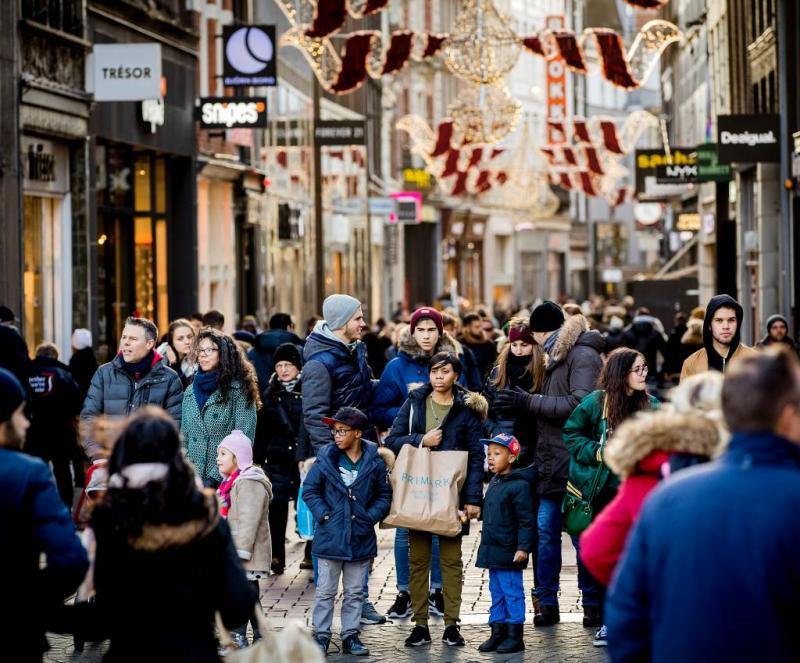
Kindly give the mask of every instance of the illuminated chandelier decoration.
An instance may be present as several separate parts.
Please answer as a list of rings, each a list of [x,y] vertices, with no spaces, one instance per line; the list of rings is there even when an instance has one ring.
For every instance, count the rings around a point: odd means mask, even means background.
[[[505,17],[499,13],[491,0],[465,0],[455,22],[454,31],[449,34],[443,46],[444,63],[452,73],[461,78],[476,84],[491,85],[505,77],[517,63],[521,47],[519,39]]]
[[[493,144],[501,140],[514,130],[522,114],[522,104],[512,96],[505,85],[501,82],[494,85],[478,85],[465,88],[457,98],[448,107],[450,116],[453,121],[453,137],[452,142],[456,145],[468,144],[473,145]]]

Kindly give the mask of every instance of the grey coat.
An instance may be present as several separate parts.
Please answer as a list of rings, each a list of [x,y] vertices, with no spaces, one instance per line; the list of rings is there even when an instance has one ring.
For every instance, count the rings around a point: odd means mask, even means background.
[[[146,405],[162,406],[174,419],[179,427],[181,422],[183,390],[179,375],[162,362],[160,355],[156,354],[150,371],[136,384],[133,379],[122,367],[122,358],[118,355],[110,362],[100,366],[93,376],[80,416],[81,424],[87,428],[96,417],[100,415],[123,417]],[[88,435],[83,441],[84,450],[89,458],[95,459],[102,446]]]
[[[605,346],[604,338],[598,331],[590,331],[586,320],[581,314],[567,319],[561,328],[556,343],[548,357],[545,378],[541,394],[530,395],[526,407],[538,417],[538,441],[534,459],[539,479],[538,493],[545,496],[556,497],[565,492],[569,465],[569,454],[562,438],[564,424],[583,398],[595,390],[603,363],[601,356]]]

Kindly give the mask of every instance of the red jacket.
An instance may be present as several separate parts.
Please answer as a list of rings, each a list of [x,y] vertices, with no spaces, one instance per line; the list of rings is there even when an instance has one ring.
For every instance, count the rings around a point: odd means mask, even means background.
[[[646,497],[660,482],[662,465],[669,460],[670,454],[663,451],[655,450],[637,464],[637,474],[631,475],[622,482],[615,497],[600,513],[580,538],[580,556],[590,573],[601,583],[608,586],[616,566],[622,555],[626,541]]]

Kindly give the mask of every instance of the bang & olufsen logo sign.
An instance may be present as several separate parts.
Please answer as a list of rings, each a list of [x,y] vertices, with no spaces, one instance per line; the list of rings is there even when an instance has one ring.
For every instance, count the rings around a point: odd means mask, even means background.
[[[223,27],[223,51],[224,55],[223,72],[223,85],[236,87],[247,86],[276,86],[276,51],[275,47],[276,33],[274,25],[245,26],[229,26]]]

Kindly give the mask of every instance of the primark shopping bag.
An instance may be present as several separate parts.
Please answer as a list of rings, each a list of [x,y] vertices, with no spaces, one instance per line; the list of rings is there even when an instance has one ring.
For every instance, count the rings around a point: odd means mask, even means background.
[[[464,451],[432,451],[428,448],[407,444],[402,447],[391,471],[390,480],[393,490],[392,502],[389,514],[382,522],[383,526],[406,528],[444,536],[456,536],[462,532],[462,524],[458,514],[459,496],[467,476],[468,453]]]

